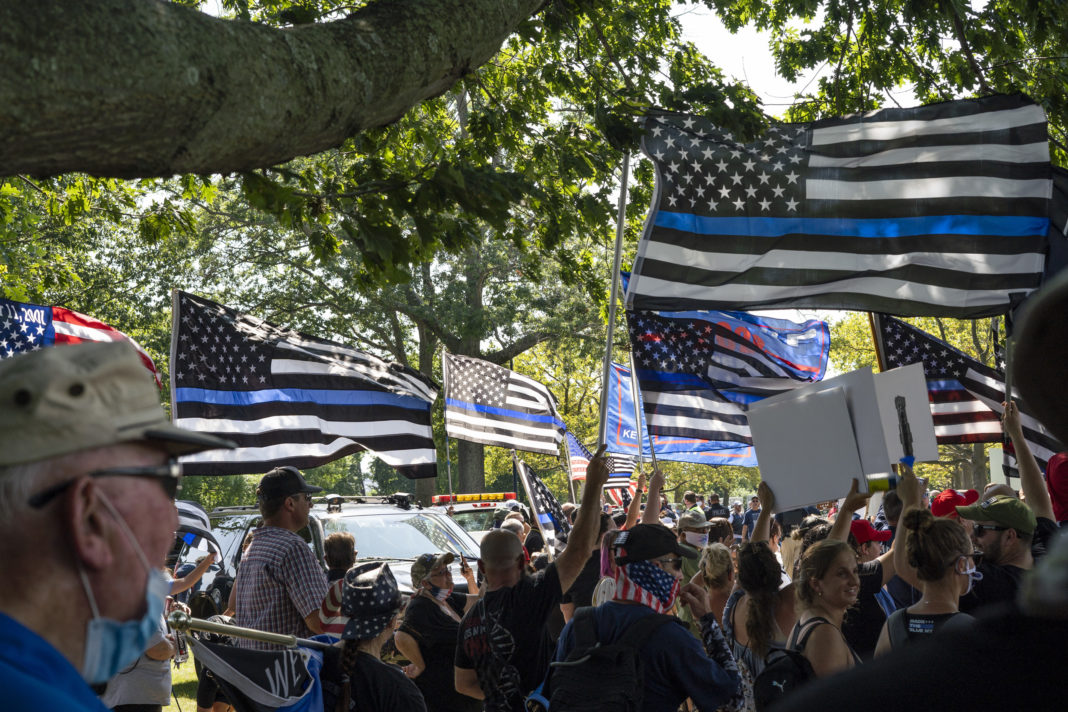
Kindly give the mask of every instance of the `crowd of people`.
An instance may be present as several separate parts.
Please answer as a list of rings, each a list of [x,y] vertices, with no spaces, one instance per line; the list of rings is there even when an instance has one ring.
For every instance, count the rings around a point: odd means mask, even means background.
[[[610,471],[602,447],[589,463],[580,504],[564,507],[572,526],[561,549],[551,551],[519,507],[502,509],[473,563],[443,552],[427,552],[411,564],[411,594],[402,594],[389,564],[361,560],[352,534],[333,534],[325,543],[325,567],[297,533],[308,524],[315,488],[293,467],[278,467],[263,476],[256,491],[263,523],[246,543],[226,618],[239,626],[315,640],[334,646],[320,673],[326,711],[461,711],[637,709],[653,712],[825,708],[830,700],[892,708],[1039,706],[1056,700],[1055,670],[1068,630],[1068,540],[1057,535],[1068,508],[1057,477],[1045,478],[1028,449],[1015,404],[1007,402],[1002,420],[1019,462],[1020,490],[992,483],[984,492],[947,489],[930,498],[908,465],[899,465],[899,484],[874,511],[856,480],[834,507],[778,512],[774,490],[763,482],[746,506],[687,491],[679,508],[667,504],[662,473],[639,477],[637,493],[624,511],[608,511],[601,496]],[[0,362],[0,553],[5,582],[0,589],[0,674],[7,710],[159,710],[170,701],[170,667],[179,643],[167,630],[165,615],[214,562],[210,555],[179,576],[160,570],[178,524],[173,502],[180,475],[173,458],[233,443],[175,427],[168,420],[133,348],[110,342],[48,349]],[[199,669],[198,711],[224,712],[232,705],[212,674]],[[925,683],[941,675],[968,682],[955,699]],[[236,636],[231,643],[247,650],[272,649],[271,643]],[[1048,469],[1068,468],[1068,458],[1056,456]],[[457,567],[465,586],[453,585]]]

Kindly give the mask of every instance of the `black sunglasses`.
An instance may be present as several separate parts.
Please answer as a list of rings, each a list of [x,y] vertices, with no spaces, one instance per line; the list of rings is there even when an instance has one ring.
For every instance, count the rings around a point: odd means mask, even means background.
[[[981,565],[983,558],[983,552],[976,551],[969,554],[964,554],[958,557],[958,559],[971,558],[974,560],[974,563],[977,568]]]
[[[666,565],[670,565],[675,571],[681,571],[683,562],[682,563],[682,558],[678,557],[672,558],[666,557],[657,559],[657,561],[661,563]]]
[[[150,478],[156,480],[170,499],[175,500],[181,488],[182,467],[179,463],[173,462],[166,465],[149,467],[123,467],[107,468],[89,472],[87,476],[93,478],[120,476],[129,477]],[[79,478],[75,478],[65,482],[55,485],[32,496],[27,500],[28,505],[36,509],[40,509],[61,494]]]
[[[1010,527],[995,525],[976,524],[973,524],[975,536],[979,537],[988,531],[1007,531]]]

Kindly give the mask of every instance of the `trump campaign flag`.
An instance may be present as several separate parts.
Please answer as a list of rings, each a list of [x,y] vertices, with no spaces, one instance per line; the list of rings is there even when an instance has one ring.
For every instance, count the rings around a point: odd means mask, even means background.
[[[656,188],[627,293],[627,307],[636,310],[727,309],[748,310],[772,307],[812,307],[882,312],[906,316],[928,315],[973,318],[1001,314],[1039,287],[1044,270],[1052,183],[1045,113],[1024,95],[953,101],[907,109],[889,109],[810,123],[773,126],[755,142],[745,143],[699,116],[648,116],[641,146],[656,166]]]
[[[162,382],[152,359],[136,341],[117,329],[86,315],[58,306],[41,306],[4,299],[0,299],[0,358],[8,358],[21,353],[55,345],[75,344],[90,341],[112,341],[125,340],[132,344],[158,386],[162,388]]]
[[[436,477],[436,458],[429,411],[439,389],[420,373],[347,346],[280,327],[188,293],[174,291],[171,367],[172,399],[176,426],[216,434],[238,443],[234,450],[202,453],[182,458],[185,475],[261,473],[277,466],[316,467],[355,452],[369,451],[409,478]]]

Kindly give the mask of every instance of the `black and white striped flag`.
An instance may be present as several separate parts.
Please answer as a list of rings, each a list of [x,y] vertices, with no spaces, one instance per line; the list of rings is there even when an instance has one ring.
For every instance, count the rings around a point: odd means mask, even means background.
[[[480,359],[445,353],[444,358],[445,416],[446,432],[450,437],[517,450],[556,455],[565,427],[557,412],[555,399],[545,385],[518,373]]]
[[[937,443],[948,444],[1004,441],[1000,420],[1003,410],[1001,403],[1005,400],[1005,383],[1003,374],[981,363],[947,343],[901,320],[885,315],[875,315],[877,346],[888,369],[915,363],[923,363]],[[1064,448],[1028,411],[1015,392],[1024,436],[1032,453],[1043,469],[1050,457]]]
[[[181,459],[186,474],[210,475],[261,473],[277,466],[315,467],[355,452],[369,451],[410,478],[436,477],[436,459],[429,410],[438,392],[437,385],[414,370],[388,362],[344,345],[285,329],[191,294],[174,292],[171,373],[174,422],[183,428],[220,435],[237,443],[237,449],[202,453]]]
[[[519,477],[533,509],[536,522],[541,530],[546,544],[553,546],[556,540],[556,533],[560,532],[566,535],[570,532],[571,526],[558,501],[539,476],[521,459],[513,451],[513,464],[517,469]]]
[[[656,191],[627,292],[627,307],[635,310],[754,309],[773,307],[811,307],[974,318],[1004,313],[1015,300],[1038,288],[1044,267],[1052,186],[1045,113],[1026,97],[1015,95],[956,101],[908,109],[886,109],[866,114],[770,128],[760,140],[745,145],[698,116],[649,116],[642,147],[657,168]]]

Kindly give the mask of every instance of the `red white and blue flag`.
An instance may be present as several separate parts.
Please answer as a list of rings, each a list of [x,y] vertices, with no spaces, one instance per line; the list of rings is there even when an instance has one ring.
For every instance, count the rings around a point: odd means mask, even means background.
[[[73,344],[96,341],[104,342],[125,340],[132,344],[139,354],[144,365],[150,372],[158,387],[162,387],[162,382],[152,359],[136,341],[113,327],[89,316],[59,306],[43,306],[4,299],[0,299],[0,359],[56,345]]]

